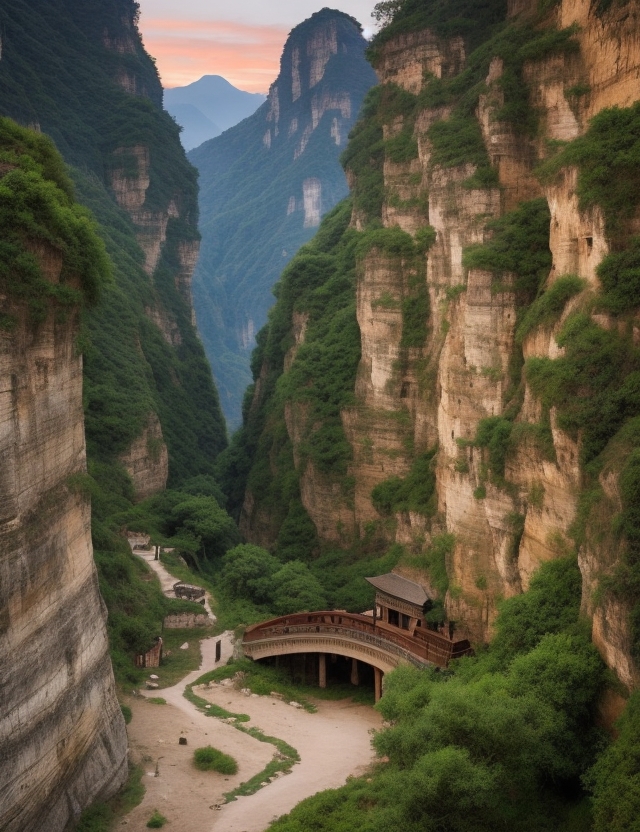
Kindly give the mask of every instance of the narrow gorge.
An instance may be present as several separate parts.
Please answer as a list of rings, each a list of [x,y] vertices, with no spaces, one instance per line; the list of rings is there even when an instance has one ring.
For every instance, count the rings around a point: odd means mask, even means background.
[[[369,52],[381,84],[370,93],[343,160],[352,188],[352,199],[327,218],[315,239],[284,272],[269,326],[258,338],[255,391],[239,444],[257,456],[249,468],[246,497],[237,496],[241,528],[248,539],[272,547],[294,528],[317,546],[380,552],[393,543],[403,547],[398,569],[409,577],[420,577],[444,602],[449,618],[476,643],[489,640],[499,601],[525,591],[540,564],[577,550],[583,581],[583,612],[593,619],[594,642],[626,688],[635,687],[635,602],[621,587],[634,545],[604,520],[630,510],[620,487],[634,440],[635,304],[628,291],[625,301],[612,302],[623,263],[634,264],[638,201],[631,187],[639,169],[624,154],[636,141],[631,128],[637,107],[637,10],[633,4],[615,3],[605,9],[586,1],[551,4],[542,14],[530,4],[510,4],[507,27],[495,27],[499,3],[479,10],[473,38],[444,35],[448,10],[400,4],[398,15],[374,40]],[[321,299],[334,296],[341,275],[341,324],[327,315]],[[604,145],[618,120],[629,125],[614,151]],[[607,364],[615,353],[625,369]]]

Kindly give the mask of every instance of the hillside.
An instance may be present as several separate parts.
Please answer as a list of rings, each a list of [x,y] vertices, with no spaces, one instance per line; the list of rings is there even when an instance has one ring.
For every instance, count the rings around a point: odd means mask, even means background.
[[[477,9],[474,23],[448,19],[459,5],[435,4],[427,10],[407,0],[375,39],[369,54],[382,82],[369,95],[343,159],[352,187],[351,199],[335,210],[283,273],[268,326],[258,336],[253,386],[243,427],[226,459],[232,504],[247,539],[280,551],[286,539],[305,539],[309,553],[335,549],[371,557],[394,544],[398,568],[421,578],[444,603],[448,617],[477,643],[490,639],[500,600],[526,591],[539,565],[570,553],[577,555],[582,575],[582,610],[593,622],[593,640],[627,689],[637,685],[638,608],[635,587],[635,381],[637,369],[635,276],[637,241],[637,92],[630,81],[640,59],[634,41],[635,9],[626,4],[557,3],[541,15],[493,2]],[[236,475],[245,470],[245,493]]]
[[[240,423],[243,394],[251,379],[249,365],[256,332],[260,329],[273,302],[271,290],[281,271],[302,243],[310,239],[324,214],[348,193],[346,179],[338,161],[365,94],[376,78],[364,57],[365,42],[358,23],[343,13],[325,8],[292,30],[284,47],[279,75],[270,90],[268,100],[249,118],[188,154],[200,173],[201,255],[194,278],[194,298],[199,330],[214,373],[225,415],[232,428]]]
[[[134,1],[8,0],[1,6],[0,115],[0,137],[1,215],[2,465],[0,476],[0,653],[2,660],[0,827],[11,832],[61,831],[76,822],[83,808],[114,793],[127,778],[127,741],[114,681],[128,684],[140,682],[132,660],[153,645],[166,613],[184,610],[184,602],[168,601],[145,577],[121,533],[128,520],[137,525],[138,504],[170,487],[171,508],[195,497],[198,509],[206,505],[209,537],[221,528],[234,543],[236,528],[211,493],[221,494],[211,476],[216,455],[226,446],[226,432],[210,370],[194,327],[190,283],[199,245],[196,171],[187,162],[174,121],[162,109],[162,93],[155,66],[143,49],[137,27],[138,6]],[[194,508],[191,503],[166,534],[176,533]],[[191,532],[186,545],[197,552],[202,538]],[[90,208],[97,222],[76,203]]]

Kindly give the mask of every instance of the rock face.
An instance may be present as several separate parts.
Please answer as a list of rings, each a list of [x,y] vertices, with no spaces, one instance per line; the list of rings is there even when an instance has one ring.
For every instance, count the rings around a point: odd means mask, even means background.
[[[263,326],[273,300],[271,291],[281,271],[300,246],[314,234],[322,216],[347,194],[347,182],[338,161],[366,92],[376,79],[364,56],[366,43],[356,20],[340,12],[325,8],[292,30],[284,48],[279,75],[270,89],[267,101],[250,117],[188,154],[199,171],[202,250],[194,281],[194,297],[199,329],[220,392],[224,413],[233,428],[239,424],[242,398],[250,379],[250,355],[255,345],[253,334]]]
[[[111,464],[128,457],[153,474],[150,481],[160,488],[166,477],[154,458],[140,457],[148,446],[147,433],[151,419],[169,451],[169,478],[212,472],[213,458],[226,444],[226,431],[202,346],[194,327],[191,282],[199,247],[196,171],[186,160],[175,121],[162,109],[163,93],[155,64],[145,52],[137,25],[137,4],[130,0],[107,0],[80,15],[75,0],[64,0],[54,6],[44,0],[0,8],[3,45],[0,66],[0,112],[25,126],[32,124],[54,139],[67,163],[73,166],[77,200],[90,207],[100,224],[114,267],[114,283],[104,295],[101,306],[87,314],[87,326],[92,348],[85,351],[86,432],[89,454]],[[77,67],[75,72],[59,73],[60,64]]]
[[[566,319],[600,289],[596,268],[611,249],[603,211],[597,204],[585,209],[578,196],[578,168],[566,167],[553,178],[540,180],[533,169],[547,154],[548,141],[570,142],[587,132],[590,119],[608,106],[629,107],[640,98],[632,80],[640,72],[637,8],[622,2],[601,13],[587,0],[561,2],[538,27],[565,29],[565,47],[530,49],[521,69],[524,111],[537,112],[538,130],[528,132],[507,116],[506,73],[511,71],[497,55],[483,63],[482,87],[473,116],[484,162],[454,158],[433,129],[460,115],[438,85],[476,67],[462,37],[445,38],[431,30],[402,34],[375,47],[375,65],[382,88],[378,118],[385,146],[381,168],[383,197],[380,219],[387,229],[399,228],[418,239],[422,229],[432,228],[436,236],[425,257],[375,247],[358,261],[356,299],[362,354],[353,390],[355,403],[341,411],[342,428],[353,452],[347,475],[354,488],[348,495],[304,458],[302,445],[309,437],[302,406],[286,402],[286,422],[300,483],[300,498],[321,539],[337,546],[374,537],[402,544],[415,553],[428,551],[434,537],[446,531],[453,541],[446,563],[450,586],[445,599],[448,614],[472,640],[488,640],[499,600],[525,590],[540,564],[576,549],[575,522],[589,476],[582,465],[583,437],[564,428],[559,412],[533,391],[522,363],[565,355],[556,339]],[[623,456],[611,453],[599,478],[600,502],[577,547],[583,578],[583,611],[592,618],[594,643],[627,687],[637,685],[627,604],[611,593],[596,601],[603,576],[614,574],[625,547],[610,529],[610,519],[623,508],[618,483]],[[556,316],[515,337],[524,312],[536,297],[523,298],[521,262],[495,269],[481,267],[482,258],[466,259],[465,253],[486,245],[500,232],[494,221],[546,202],[550,218],[543,245],[549,264],[536,291],[551,291],[561,276],[578,275],[584,289],[563,303]],[[418,454],[437,447],[433,465],[436,505],[428,511],[398,511],[386,518],[374,504],[371,490],[394,477],[407,478]],[[422,343],[407,344],[408,288],[419,284],[428,295]],[[250,488],[242,515],[245,533],[273,546],[280,530],[265,534],[264,511]],[[493,430],[502,418],[511,434],[501,470],[495,471],[489,443],[479,441],[479,426]],[[362,230],[368,226],[358,189],[362,170],[355,164],[348,172],[355,202],[351,228]],[[512,3],[512,25],[526,27],[530,8]],[[624,249],[638,223],[634,217],[615,245]],[[602,314],[592,319],[606,329],[625,327]],[[396,149],[401,138],[404,143],[406,159]],[[288,339],[297,341],[294,322]]]
[[[151,414],[147,425],[142,434],[130,447],[127,453],[120,457],[121,461],[131,478],[137,500],[143,500],[164,490],[167,484],[168,472],[168,453],[166,445],[163,439],[160,423],[156,414]]]
[[[27,305],[0,294],[3,313],[15,316],[14,329],[0,331],[0,456],[3,461],[0,482],[0,684],[2,691],[0,722],[0,827],[7,832],[62,831],[94,800],[112,795],[127,778],[127,743],[124,723],[116,697],[105,626],[106,612],[99,593],[91,545],[90,504],[80,482],[86,469],[82,401],[82,360],[74,347],[79,323],[75,313],[65,321],[51,305],[44,321],[36,326],[29,318]],[[62,257],[40,258],[46,279],[57,284],[62,266]]]

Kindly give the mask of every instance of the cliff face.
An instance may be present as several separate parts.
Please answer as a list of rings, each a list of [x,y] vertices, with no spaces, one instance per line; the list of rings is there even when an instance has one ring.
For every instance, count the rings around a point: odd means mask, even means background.
[[[131,0],[82,3],[72,0],[50,3],[9,0],[0,11],[4,42],[0,62],[0,111],[25,125],[34,125],[53,138],[73,172],[78,199],[94,211],[114,265],[115,281],[104,294],[103,303],[86,318],[91,343],[85,350],[85,387],[87,439],[90,458],[113,466],[124,460],[127,470],[146,473],[132,476],[137,500],[148,495],[168,481],[212,471],[213,457],[226,445],[226,432],[204,353],[195,331],[190,285],[199,247],[196,170],[186,161],[176,124],[162,109],[162,90],[155,65],[145,51],[137,27],[137,5]],[[168,453],[155,451],[165,443]]]
[[[86,471],[82,400],[82,359],[75,347],[79,326],[78,309],[51,298],[35,318],[26,278],[12,262],[14,238],[3,217],[3,238],[9,254],[9,274],[3,273],[0,298],[3,314],[0,335],[0,455],[3,461],[0,479],[0,684],[3,692],[0,719],[0,827],[8,832],[66,829],[92,801],[110,796],[124,783],[128,771],[125,727],[116,696],[105,625],[106,613],[99,592],[92,554],[89,498],[82,486]],[[20,258],[33,257],[43,286],[78,288],[78,282],[65,277],[65,255],[50,243],[31,238]],[[7,151],[6,135],[2,135],[2,151]]]
[[[378,123],[382,140],[379,220],[386,229],[400,229],[417,241],[427,228],[432,238],[426,255],[382,238],[357,254],[356,305],[361,351],[351,404],[341,408],[341,424],[352,453],[345,473],[320,473],[302,449],[311,429],[302,404],[289,403],[286,422],[300,480],[300,497],[322,540],[338,546],[371,540],[402,543],[408,552],[427,561],[446,539],[447,613],[471,639],[488,640],[499,600],[525,590],[540,563],[577,550],[583,577],[583,609],[593,620],[593,639],[608,663],[628,687],[638,682],[632,652],[632,601],[614,586],[629,546],[611,526],[612,515],[626,516],[619,483],[630,441],[616,437],[624,409],[594,437],[605,410],[587,417],[576,409],[599,394],[595,353],[582,385],[572,383],[580,350],[574,326],[590,327],[596,341],[613,332],[636,332],[632,307],[611,317],[597,269],[610,252],[629,252],[638,226],[633,197],[614,230],[614,207],[585,192],[586,162],[571,162],[582,137],[589,141],[592,119],[609,107],[631,108],[639,96],[632,83],[639,66],[637,11],[631,4],[615,3],[605,11],[586,1],[558,3],[543,20],[513,6],[510,21],[477,52],[461,37],[444,36],[437,27],[378,38],[373,58],[381,85],[377,105],[366,110],[363,132]],[[352,156],[346,160],[355,202],[351,225],[367,237],[371,212],[362,195],[372,191],[371,169],[362,165],[354,135]],[[434,494],[427,506],[406,498],[419,454],[438,448],[425,477],[434,477]],[[533,171],[549,154],[549,142],[571,143],[552,175]],[[249,537],[257,511],[251,479],[243,519]],[[419,337],[410,337],[412,301],[423,321]],[[550,388],[554,367],[567,368],[566,387]],[[629,339],[619,348],[632,357],[634,348]],[[337,485],[347,475],[350,493]]]
[[[271,86],[267,101],[250,117],[188,154],[200,173],[202,252],[195,276],[194,289],[198,324],[219,390],[225,414],[234,428],[239,423],[243,392],[250,382],[250,354],[255,345],[255,333],[263,326],[273,300],[271,291],[281,271],[302,244],[310,239],[324,214],[347,194],[347,184],[338,160],[367,90],[375,81],[375,75],[363,56],[366,43],[356,20],[335,10],[323,9],[291,31],[283,50],[279,76]]]

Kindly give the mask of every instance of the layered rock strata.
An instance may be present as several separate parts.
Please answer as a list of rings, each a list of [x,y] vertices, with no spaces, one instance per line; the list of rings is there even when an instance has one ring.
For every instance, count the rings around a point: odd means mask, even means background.
[[[6,832],[62,832],[93,801],[111,796],[127,778],[127,742],[124,724],[116,696],[105,627],[106,611],[99,592],[91,545],[90,504],[82,479],[86,471],[82,400],[82,359],[76,350],[77,314],[65,319],[51,307],[43,323],[32,324],[26,305],[1,297],[3,311],[15,317],[15,328],[0,331],[0,456],[3,461],[0,477],[0,679],[1,701],[0,738],[0,828]],[[41,261],[47,280],[57,284],[62,264],[61,257]]]
[[[447,531],[455,542],[446,560],[450,586],[445,600],[448,614],[475,641],[489,639],[499,600],[525,590],[540,564],[575,550],[573,528],[586,475],[581,465],[581,439],[563,429],[555,407],[545,408],[521,371],[523,360],[557,358],[565,354],[556,339],[566,319],[600,288],[596,269],[611,248],[600,207],[582,208],[578,195],[578,169],[568,167],[552,181],[542,182],[534,172],[552,142],[569,142],[584,134],[591,118],[608,106],[628,107],[637,101],[640,58],[636,7],[620,2],[603,11],[587,0],[565,1],[536,23],[539,29],[567,29],[568,48],[532,50],[521,69],[525,105],[538,119],[539,130],[529,132],[504,116],[509,78],[504,60],[496,54],[488,65],[474,114],[488,162],[486,182],[478,180],[479,163],[444,161],[432,138],[432,125],[456,117],[451,104],[429,85],[458,76],[470,66],[462,38],[446,39],[430,31],[405,33],[377,48],[375,62],[381,85],[401,101],[398,88],[416,98],[413,114],[379,111],[384,141],[382,225],[416,236],[430,226],[436,237],[421,265],[376,249],[358,263],[357,308],[362,354],[355,385],[355,404],[342,411],[342,426],[353,451],[348,473],[354,492],[348,498],[310,463],[298,467],[301,499],[321,538],[334,544],[365,537],[374,526],[387,543],[400,542],[415,552],[428,551],[433,536]],[[488,243],[496,232],[491,222],[540,197],[546,200],[550,215],[548,239],[551,267],[538,291],[547,291],[564,275],[582,278],[584,291],[569,300],[554,321],[541,323],[516,340],[523,303],[516,273],[465,266],[464,250]],[[586,540],[578,548],[583,580],[583,611],[593,619],[594,640],[606,661],[628,687],[637,684],[626,605],[612,596],[596,602],[602,577],[613,573],[621,558],[621,545],[613,533],[604,535],[587,524]],[[406,477],[417,454],[435,447],[436,514],[401,511],[390,521],[375,508],[371,490],[392,477]],[[408,287],[420,275],[429,298],[424,347],[403,347],[403,318]],[[480,423],[503,416],[514,427],[503,472],[492,472],[489,451],[476,440]],[[600,474],[601,510],[610,517],[623,507],[617,483],[621,455]],[[303,408],[287,405],[286,426],[295,450],[308,432]],[[418,151],[401,160],[389,148],[408,133]],[[512,3],[509,11],[517,24],[532,16],[528,4]],[[351,227],[364,231],[367,217],[356,203]],[[245,505],[245,527],[251,535],[251,513],[261,509]],[[604,314],[596,322],[609,329],[615,325]],[[347,170],[351,185],[358,186],[357,173]],[[546,446],[539,438],[544,423]],[[637,220],[628,225],[637,234]]]

